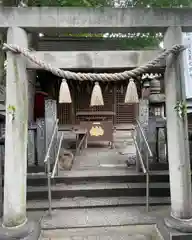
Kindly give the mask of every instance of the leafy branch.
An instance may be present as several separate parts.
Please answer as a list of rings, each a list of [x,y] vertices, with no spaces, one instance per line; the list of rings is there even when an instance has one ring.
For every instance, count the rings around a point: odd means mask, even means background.
[[[187,107],[186,102],[182,101],[178,101],[174,109],[175,109],[177,113],[180,118],[184,118],[187,114]]]

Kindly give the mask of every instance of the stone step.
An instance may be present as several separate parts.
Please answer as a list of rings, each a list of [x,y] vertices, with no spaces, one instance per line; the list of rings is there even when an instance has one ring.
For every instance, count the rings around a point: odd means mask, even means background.
[[[61,209],[90,208],[107,207],[128,206],[145,206],[146,204],[146,197],[108,197],[98,198],[100,197],[94,198],[80,197],[77,197],[73,198],[64,198],[60,200],[53,200],[52,203],[52,209]],[[42,200],[40,201],[34,200],[27,202],[27,210],[30,211],[45,211],[49,208],[49,204],[48,200]],[[170,203],[170,198],[168,197],[159,197],[161,198],[154,197],[150,197],[149,200],[149,205],[152,206],[169,205]]]
[[[76,240],[108,240],[119,240],[119,237],[122,240],[151,240],[151,236],[149,235],[143,235],[139,234],[127,235],[129,234],[121,235],[123,234],[119,235],[120,234],[116,235],[112,235],[104,236],[100,235],[94,236],[87,236],[82,238],[80,237],[76,237]],[[55,233],[55,235],[50,238],[51,237],[43,237],[43,236],[38,239],[43,240],[70,240],[69,238],[61,237],[63,236],[58,237],[57,235],[59,234]]]
[[[70,229],[69,227],[68,229],[46,230],[42,231],[40,239],[43,240],[97,240],[120,240],[118,239],[125,240],[149,240],[153,239],[151,238],[157,236],[155,227],[153,226],[140,226],[136,225],[138,226],[126,226],[106,227],[102,227],[96,228],[98,227],[76,228]],[[159,239],[157,238],[152,238],[154,239]]]
[[[135,227],[135,225],[155,225],[158,221],[160,217],[163,217],[170,213],[169,206],[162,206],[149,208],[151,212],[147,213],[145,207],[134,207],[125,207],[93,208],[71,209],[64,209],[66,210],[59,209],[53,210],[50,217],[47,212],[41,219],[41,226],[42,230],[67,229],[72,228],[99,227],[120,226],[131,225]],[[142,233],[135,229],[135,233]],[[144,227],[143,231],[147,230]]]
[[[69,184],[71,185],[63,184],[57,184],[51,187],[52,191],[52,199],[60,199],[64,197],[71,197],[69,198],[78,197],[108,197],[131,196],[146,196],[146,183],[115,183],[105,182],[101,183],[95,182],[85,182],[81,184]],[[44,186],[34,187],[28,186],[27,191],[27,200],[38,200],[47,199],[48,193],[48,187]],[[150,196],[155,197],[165,197],[169,196],[170,192],[169,183],[150,183]]]
[[[146,176],[142,172],[138,174],[135,170],[131,169],[118,169],[110,168],[108,169],[86,170],[80,170],[64,171],[60,172],[60,176],[56,176],[52,181],[54,183],[64,183],[68,184],[86,182],[84,181],[93,182],[104,182],[102,181],[109,182],[131,182],[135,183],[140,182],[145,182]],[[28,181],[27,179],[28,186],[42,186],[47,185],[47,176],[43,173],[34,173],[32,174],[28,174]],[[169,178],[168,171],[154,171],[150,173],[150,182],[168,182]]]

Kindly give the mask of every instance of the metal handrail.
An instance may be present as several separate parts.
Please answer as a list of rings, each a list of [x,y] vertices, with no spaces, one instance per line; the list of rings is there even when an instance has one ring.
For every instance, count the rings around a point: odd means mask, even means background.
[[[63,131],[62,134],[60,138],[58,149],[56,158],[54,166],[51,177],[52,178],[56,177],[55,176],[56,171],[59,158],[60,151],[63,139],[64,135]]]
[[[148,171],[149,170],[145,167],[144,163],[140,150],[136,140],[135,137],[133,137],[134,143],[139,156],[139,158],[143,172],[144,173],[146,174]]]
[[[76,154],[79,152],[82,145],[85,140],[86,140],[87,136],[87,131],[81,140],[76,150]]]
[[[50,143],[49,143],[47,152],[45,158],[44,163],[47,164],[47,177],[48,189],[48,193],[49,209],[49,214],[50,216],[52,211],[51,204],[52,200],[51,191],[51,173],[50,158],[49,160],[51,148],[53,144],[55,135],[57,131],[56,131],[58,127],[58,123],[59,119],[58,118],[55,122],[54,128],[51,139]]]
[[[49,143],[47,152],[45,158],[44,163],[46,163],[48,161],[50,152],[54,139],[58,125],[57,126],[59,119],[57,119],[55,123],[54,128],[51,139],[50,143]]]
[[[149,160],[148,158],[149,156],[152,157],[153,155],[153,154],[150,147],[146,137],[143,129],[139,121],[137,119],[136,121],[137,125],[141,133],[141,135],[143,139],[148,151],[146,153],[146,167],[142,156],[142,155],[137,142],[136,139],[136,138],[134,135],[133,138],[134,142],[138,155],[142,170],[143,170],[143,172],[146,176],[146,210],[148,213],[149,209]],[[148,157],[148,153],[149,155]]]
[[[137,119],[136,121],[140,131],[145,143],[149,153],[149,156],[152,157],[153,155],[153,154],[149,145],[147,139],[145,135],[142,127],[141,126],[139,121]]]
[[[136,140],[135,136],[132,135],[136,149],[138,153],[139,159],[143,172],[146,176],[146,210],[148,213],[149,209],[149,176],[148,161],[148,156],[147,159],[147,166],[146,168],[143,160],[142,155]]]
[[[54,178],[55,176],[56,171],[58,164],[60,151],[64,135],[63,131],[61,135],[58,148],[56,158],[53,169],[52,173],[51,174],[50,166],[49,155],[51,147],[53,143],[54,138],[56,131],[58,123],[58,118],[57,121],[56,121],[52,136],[51,141],[50,141],[48,149],[44,162],[47,163],[47,169],[48,187],[48,191],[49,209],[49,214],[51,217],[52,211],[52,202],[51,185],[51,178]],[[87,132],[84,137],[81,140],[79,144],[78,148],[79,150],[82,145],[84,140],[86,139],[85,136],[87,136]]]

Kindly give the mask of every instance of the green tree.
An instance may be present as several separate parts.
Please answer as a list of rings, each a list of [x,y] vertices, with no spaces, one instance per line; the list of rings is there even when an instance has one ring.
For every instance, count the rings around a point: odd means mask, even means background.
[[[107,0],[29,0],[28,2],[28,6],[51,6],[74,7],[99,7],[106,6],[108,5]]]
[[[122,8],[127,7],[177,7],[179,8],[184,7],[188,7],[192,6],[192,0],[21,0],[29,6],[51,6],[74,7],[89,7],[100,8],[108,6],[113,7],[118,7]],[[151,32],[149,33],[130,33],[125,36],[118,34],[115,35],[111,33],[108,34],[108,37],[116,37],[120,38],[123,46],[128,49],[139,49],[154,48],[158,47],[162,39],[162,34],[159,34]],[[20,0],[3,0],[3,4],[7,6],[18,6]],[[101,34],[79,33],[78,37],[82,36],[83,37],[101,37]],[[64,34],[61,36],[75,36],[69,33],[68,34]]]

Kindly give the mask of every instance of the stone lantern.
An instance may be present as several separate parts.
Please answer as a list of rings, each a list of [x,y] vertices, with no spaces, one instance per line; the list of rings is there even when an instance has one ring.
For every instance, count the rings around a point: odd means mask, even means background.
[[[145,79],[143,83],[142,92],[142,99],[149,99],[150,93],[150,84],[149,79]]]
[[[149,101],[150,109],[149,111],[151,116],[162,117],[164,118],[165,116],[165,94],[161,93],[161,86],[160,79],[156,78],[153,78],[150,83],[150,92]]]
[[[158,77],[154,77],[150,82],[150,86],[149,105],[149,143],[151,147],[153,154],[154,158],[152,163],[154,163],[155,168],[158,168],[158,165],[166,162],[166,132],[165,125],[166,127],[165,112],[165,94],[161,92],[161,81],[164,81],[162,80]]]

